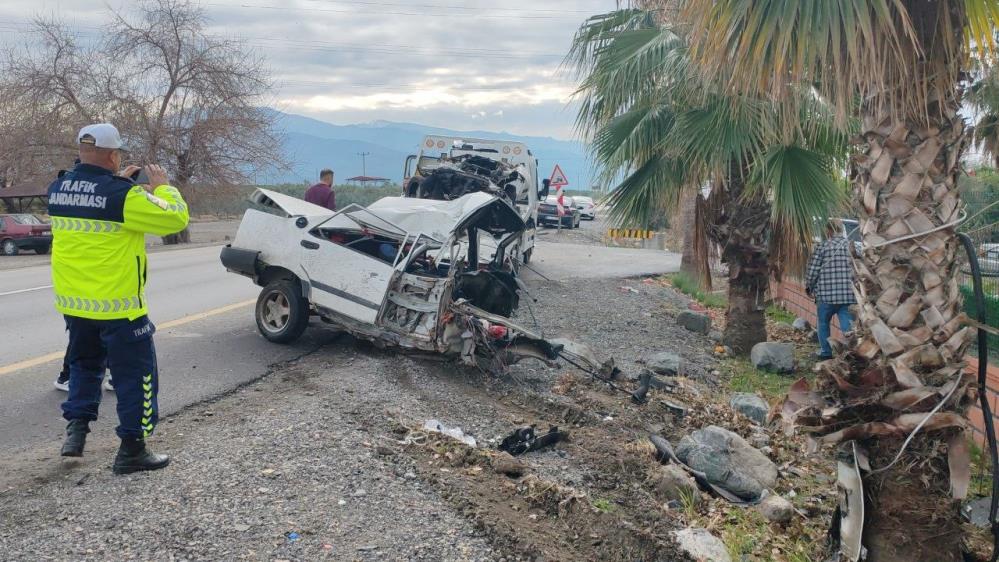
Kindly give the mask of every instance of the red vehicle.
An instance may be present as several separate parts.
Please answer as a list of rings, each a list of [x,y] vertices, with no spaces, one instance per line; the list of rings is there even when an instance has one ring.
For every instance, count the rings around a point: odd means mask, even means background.
[[[46,254],[50,251],[52,242],[51,226],[32,214],[0,214],[0,254],[11,256],[17,255],[20,250],[34,250],[36,254]]]

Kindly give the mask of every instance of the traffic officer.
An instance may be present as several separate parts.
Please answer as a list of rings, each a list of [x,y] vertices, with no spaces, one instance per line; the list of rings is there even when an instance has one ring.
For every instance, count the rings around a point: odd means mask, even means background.
[[[170,458],[147,451],[145,440],[153,431],[158,418],[157,398],[158,376],[153,337],[155,326],[147,319],[145,234],[166,235],[181,231],[188,223],[189,211],[178,190],[170,186],[164,169],[156,165],[146,166],[149,185],[136,185],[129,178],[141,169],[131,165],[119,175],[124,149],[118,130],[111,124],[94,124],[81,129],[78,136],[80,164],[48,186],[48,207],[53,230],[52,273],[56,309],[64,315],[69,336],[67,358],[70,368],[69,397],[62,405],[63,416],[69,423],[61,455],[75,457],[82,456],[90,421],[97,420],[104,364],[110,366],[117,395],[118,433],[122,443],[113,464],[114,473],[123,474],[166,467]]]

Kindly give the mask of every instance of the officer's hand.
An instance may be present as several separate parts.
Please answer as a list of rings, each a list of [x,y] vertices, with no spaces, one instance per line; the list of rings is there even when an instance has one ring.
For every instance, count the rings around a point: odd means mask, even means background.
[[[129,178],[135,173],[139,171],[141,167],[133,165],[128,166],[118,174],[120,177]]]
[[[151,164],[146,167],[146,171],[150,181],[149,183],[149,187],[154,189],[162,185],[168,185],[169,181],[165,169],[158,165],[155,164]]]

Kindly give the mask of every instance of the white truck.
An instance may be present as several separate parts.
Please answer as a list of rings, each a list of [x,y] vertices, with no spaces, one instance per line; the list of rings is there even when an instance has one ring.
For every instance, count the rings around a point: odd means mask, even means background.
[[[451,199],[473,191],[491,191],[500,196],[506,196],[524,221],[525,227],[518,240],[509,245],[507,255],[519,257],[521,263],[530,263],[535,245],[539,203],[548,196],[548,179],[541,180],[538,175],[538,161],[528,147],[521,142],[447,136],[429,135],[424,137],[418,154],[409,156],[406,161],[404,175],[404,197],[432,199]],[[485,250],[493,245],[493,241],[483,240],[483,259],[490,257]]]

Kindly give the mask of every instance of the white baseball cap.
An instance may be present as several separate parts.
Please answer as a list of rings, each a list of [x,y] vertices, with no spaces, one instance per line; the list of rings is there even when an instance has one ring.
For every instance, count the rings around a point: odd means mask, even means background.
[[[94,124],[83,127],[78,134],[78,143],[92,145],[99,148],[112,149],[124,149],[124,144],[116,127],[110,124],[104,123],[99,124]]]

